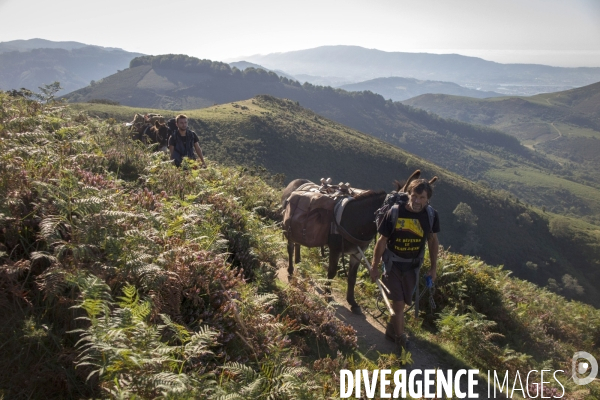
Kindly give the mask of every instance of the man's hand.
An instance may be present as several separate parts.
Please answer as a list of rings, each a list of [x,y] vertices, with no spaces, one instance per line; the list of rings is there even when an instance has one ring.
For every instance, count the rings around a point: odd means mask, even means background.
[[[426,275],[431,276],[432,279],[435,283],[436,277],[436,270],[435,268],[431,268]]]
[[[373,282],[376,282],[379,278],[380,276],[380,272],[378,266],[373,266],[372,264],[370,272],[370,276]]]

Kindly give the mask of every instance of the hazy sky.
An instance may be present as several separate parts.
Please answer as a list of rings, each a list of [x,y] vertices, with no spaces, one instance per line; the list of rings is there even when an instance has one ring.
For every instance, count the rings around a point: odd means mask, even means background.
[[[452,53],[476,56],[499,62],[536,63],[560,66],[600,66],[600,0],[310,0],[194,1],[172,0],[106,0],[99,2],[76,0],[0,0],[0,41],[37,38],[59,41],[75,41],[150,54],[182,53],[201,58],[226,61],[240,60],[246,55],[306,49],[323,45],[355,45],[389,51]]]

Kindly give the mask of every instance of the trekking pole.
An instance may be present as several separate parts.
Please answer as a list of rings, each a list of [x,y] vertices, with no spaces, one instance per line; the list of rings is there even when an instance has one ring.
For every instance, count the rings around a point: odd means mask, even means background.
[[[388,309],[389,313],[390,311],[390,316],[395,316],[395,313],[391,305],[384,289],[383,289],[385,286],[378,277],[376,281],[376,282],[385,304]],[[367,259],[362,250],[359,246],[357,246],[363,261],[369,273],[370,273],[371,269]],[[389,292],[389,288],[388,290],[386,286],[386,290]]]

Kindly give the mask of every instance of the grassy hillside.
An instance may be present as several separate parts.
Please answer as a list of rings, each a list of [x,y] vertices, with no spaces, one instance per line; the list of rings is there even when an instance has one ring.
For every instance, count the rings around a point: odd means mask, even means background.
[[[516,193],[533,189],[540,192],[541,196],[521,196],[527,201],[563,214],[588,218],[597,216],[600,184],[600,94],[600,83],[563,92],[545,94],[529,97],[518,97],[487,99],[477,99],[440,95],[424,95],[402,102],[439,115],[445,118],[451,118],[469,123],[482,125],[499,130],[518,138],[520,142],[562,166],[562,172],[554,167],[554,171],[563,179],[554,180],[555,184],[550,186],[535,179],[529,179],[534,171],[528,171],[509,180],[499,179],[501,171],[490,171],[482,178],[497,184],[497,187]],[[588,186],[585,190],[593,194],[589,196],[581,196],[581,190],[569,190],[563,194],[565,187],[570,185],[565,180]],[[574,198],[571,205],[557,205],[540,199],[556,197],[556,196]]]
[[[338,89],[299,83],[259,69],[248,68],[243,71],[232,69],[226,64],[176,55],[136,58],[129,69],[109,77],[97,84],[67,95],[68,101],[89,101],[95,99],[109,99],[130,106],[171,109],[191,109],[247,99],[260,94],[268,94],[281,98],[291,99],[320,115],[376,137],[428,160],[442,167],[475,181],[485,180],[493,186],[511,191],[514,196],[522,197],[519,188],[512,188],[502,182],[497,183],[490,180],[490,171],[504,171],[506,162],[516,163],[522,167],[570,178],[570,168],[522,146],[515,138],[496,130],[443,119],[389,100],[370,92],[348,92]],[[555,204],[541,202],[538,196],[523,198],[525,202],[549,208]]]
[[[598,257],[598,231],[591,229],[592,225],[576,228],[567,220],[568,229],[577,232],[577,238],[569,236],[567,231],[550,233],[549,224],[556,216],[533,209],[512,196],[486,189],[438,167],[403,150],[321,117],[289,100],[280,100],[267,96],[260,96],[250,100],[215,106],[205,109],[186,111],[192,126],[200,136],[203,148],[208,158],[227,164],[242,164],[255,171],[264,168],[272,174],[282,174],[277,177],[279,183],[302,177],[317,181],[322,177],[330,177],[336,182],[349,182],[356,187],[391,190],[391,182],[395,179],[403,179],[418,167],[428,176],[438,175],[440,179],[433,201],[434,207],[440,211],[442,225],[441,242],[455,250],[480,256],[490,264],[503,264],[520,276],[546,286],[550,278],[560,283],[565,274],[575,276],[584,287],[585,296],[572,291],[572,295],[595,303],[600,299],[594,282],[600,281],[596,261]],[[72,106],[102,117],[113,117],[124,121],[129,120],[134,113],[142,110],[94,104]],[[478,218],[476,226],[469,226],[453,213],[460,202],[467,203]]]
[[[595,167],[595,171],[590,171],[590,175],[595,176],[598,183],[597,168],[600,164],[598,156],[600,133],[600,82],[584,87],[562,92],[543,94],[530,97],[517,97],[486,99],[477,99],[439,95],[423,95],[403,102],[403,103],[429,111],[446,118],[451,118],[465,122],[489,126],[503,131],[515,137],[532,148],[552,155],[562,163],[576,162],[585,166]]]
[[[0,92],[0,308],[4,320],[0,328],[0,397],[13,399],[50,398],[153,398],[190,399],[245,398],[318,399],[339,397],[339,369],[396,369],[410,361],[410,353],[401,358],[359,348],[355,330],[339,320],[314,287],[321,280],[309,270],[322,267],[312,252],[289,285],[280,287],[274,279],[275,264],[285,248],[277,228],[279,191],[241,168],[218,165],[209,155],[209,168],[201,169],[194,163],[181,170],[166,162],[163,155],[129,139],[127,130],[114,119],[101,119],[59,104],[42,104]],[[600,317],[598,310],[511,277],[502,268],[487,266],[478,260],[443,251],[440,257],[436,316],[423,300],[421,320],[408,319],[410,332],[458,368],[475,367],[510,371],[547,368],[566,370],[561,383],[569,395],[595,396],[600,392],[596,383],[580,389],[568,381],[572,352],[583,349],[598,357]],[[260,97],[253,101],[201,112],[208,127],[221,127],[216,137],[227,143],[234,128],[225,121],[236,123],[237,138],[246,136],[245,118],[254,113],[287,113],[315,116],[290,102]],[[329,146],[317,134],[337,135],[336,125],[324,119],[313,120],[321,127],[314,138],[317,149]],[[444,183],[435,194],[456,192],[463,183],[443,174]],[[373,298],[372,285],[366,282],[357,288],[362,296]],[[116,117],[130,113],[131,108],[104,108]],[[403,156],[382,145],[381,157]],[[365,136],[348,131],[346,141],[361,140]],[[200,132],[200,120],[193,121]]]

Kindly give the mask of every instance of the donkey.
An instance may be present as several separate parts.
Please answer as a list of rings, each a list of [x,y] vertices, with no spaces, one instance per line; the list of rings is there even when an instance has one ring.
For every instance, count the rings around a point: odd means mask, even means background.
[[[374,222],[375,211],[380,208],[386,196],[384,191],[367,191],[362,193],[346,205],[339,225],[349,234],[348,238],[338,235],[330,235],[327,244],[329,248],[328,279],[333,279],[337,274],[339,258],[344,254],[351,254],[348,273],[348,285],[346,299],[350,305],[353,313],[362,315],[361,309],[355,300],[354,289],[361,256],[356,246],[360,246],[363,252],[376,234],[376,226]],[[288,273],[292,276],[294,269],[294,260],[291,256],[295,255],[295,262],[300,262],[300,246],[289,239],[287,247],[289,260]],[[287,186],[282,195],[282,203],[290,196],[292,192],[305,183],[311,182],[305,179],[296,179]]]
[[[346,299],[350,306],[353,314],[362,315],[361,307],[356,302],[354,292],[358,269],[362,256],[357,248],[360,248],[364,252],[377,233],[377,228],[375,222],[375,213],[382,205],[387,195],[384,191],[369,191],[362,192],[345,206],[340,222],[340,231],[345,232],[341,235],[330,235],[327,244],[329,248],[328,271],[328,280],[334,279],[337,273],[339,259],[344,254],[350,255],[349,269],[347,275],[347,288]],[[288,239],[287,249],[288,253],[288,274],[292,276],[294,269],[294,262],[300,262],[300,245]],[[282,204],[284,204],[293,192],[302,185],[311,181],[304,179],[295,179],[285,188],[282,195]],[[420,176],[420,170],[416,170],[409,178],[404,185],[395,180],[396,190],[405,191],[409,183]]]
[[[149,114],[143,115],[136,113],[132,122],[125,125],[132,127],[131,128],[131,133],[136,133],[133,137],[136,139],[141,141],[145,144],[159,143],[159,150],[166,152],[167,150],[169,129],[164,122],[164,117],[158,114]]]
[[[153,126],[152,126],[144,132],[146,136],[150,141],[152,143],[158,143],[161,151],[166,151],[168,138],[169,130],[166,124],[156,121]]]
[[[146,144],[159,143],[159,150],[166,152],[167,150],[167,144],[169,131],[167,125],[158,121],[155,121],[154,125],[147,124],[140,127],[137,131],[138,132],[137,139],[141,141]]]

